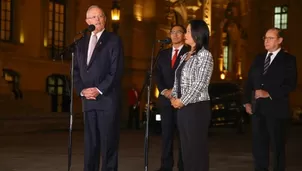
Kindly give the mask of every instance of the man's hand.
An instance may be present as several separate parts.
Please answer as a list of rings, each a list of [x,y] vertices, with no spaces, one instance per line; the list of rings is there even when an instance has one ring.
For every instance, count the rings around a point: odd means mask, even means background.
[[[180,99],[176,98],[172,98],[170,99],[171,103],[171,104],[174,108],[179,109],[183,107],[184,105],[181,101]]]
[[[252,108],[251,104],[247,103],[246,105],[245,103],[245,109],[248,114],[252,115],[253,113],[252,112]]]
[[[96,100],[96,97],[100,94],[98,90],[96,90],[98,89],[94,87],[92,88],[87,88],[82,91],[83,97],[84,95],[86,99]]]
[[[169,90],[165,90],[164,93],[163,93],[166,98],[171,99],[172,98],[171,93],[172,95],[172,89],[167,89]]]
[[[255,99],[262,98],[266,98],[270,97],[269,93],[267,91],[259,89],[260,90],[256,90],[255,93]]]
[[[140,105],[140,101],[136,101],[138,102],[133,105],[133,109],[137,109]]]

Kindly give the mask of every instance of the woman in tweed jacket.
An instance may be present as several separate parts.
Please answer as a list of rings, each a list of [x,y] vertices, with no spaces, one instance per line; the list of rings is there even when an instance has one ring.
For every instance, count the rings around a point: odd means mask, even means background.
[[[179,65],[175,72],[175,79],[174,86],[172,90],[172,94],[171,103],[173,107],[179,109],[177,113],[177,121],[180,137],[183,156],[184,168],[185,171],[209,171],[209,166],[208,137],[208,128],[211,116],[210,99],[208,89],[213,69],[213,59],[211,54],[208,50],[209,38],[209,30],[207,24],[202,20],[192,20],[187,27],[187,31],[185,37],[185,43],[191,46],[191,51],[183,55]]]

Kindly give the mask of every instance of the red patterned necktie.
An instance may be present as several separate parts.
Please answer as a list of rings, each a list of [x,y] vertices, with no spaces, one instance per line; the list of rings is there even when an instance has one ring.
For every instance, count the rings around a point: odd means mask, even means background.
[[[178,54],[178,49],[173,50],[175,51],[175,52],[172,58],[172,62],[171,65],[172,63],[171,67],[173,68],[177,58]]]

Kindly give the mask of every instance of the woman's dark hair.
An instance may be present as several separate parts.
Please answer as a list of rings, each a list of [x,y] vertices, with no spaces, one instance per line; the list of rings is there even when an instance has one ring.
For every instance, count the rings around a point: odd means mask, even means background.
[[[209,29],[205,21],[201,20],[191,20],[189,23],[191,27],[191,35],[193,39],[196,44],[195,49],[194,48],[195,52],[193,53],[197,53],[200,49],[202,49],[203,47],[208,50],[209,42]]]

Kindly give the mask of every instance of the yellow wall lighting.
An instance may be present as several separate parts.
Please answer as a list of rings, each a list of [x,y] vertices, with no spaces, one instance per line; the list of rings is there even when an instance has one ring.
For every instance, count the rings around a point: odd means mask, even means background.
[[[138,4],[135,4],[134,7],[134,14],[137,21],[142,21],[142,17],[143,13],[142,10],[143,12],[143,6]]]
[[[24,42],[24,33],[25,32],[21,31],[20,36],[20,43],[23,44]]]
[[[48,45],[47,37],[44,37],[44,41],[43,44],[44,42],[44,47],[47,47]]]
[[[159,95],[159,91],[157,87],[155,89],[154,95],[157,99]]]
[[[227,77],[226,76],[225,73],[221,73],[220,75],[220,79],[223,80]]]
[[[120,10],[118,9],[113,9],[111,10],[112,20],[115,21],[119,21],[120,19]]]
[[[20,40],[19,40],[21,44],[23,44],[25,40],[23,39],[25,39],[24,36],[23,23],[23,22],[21,19],[20,29],[21,27],[20,32]]]

